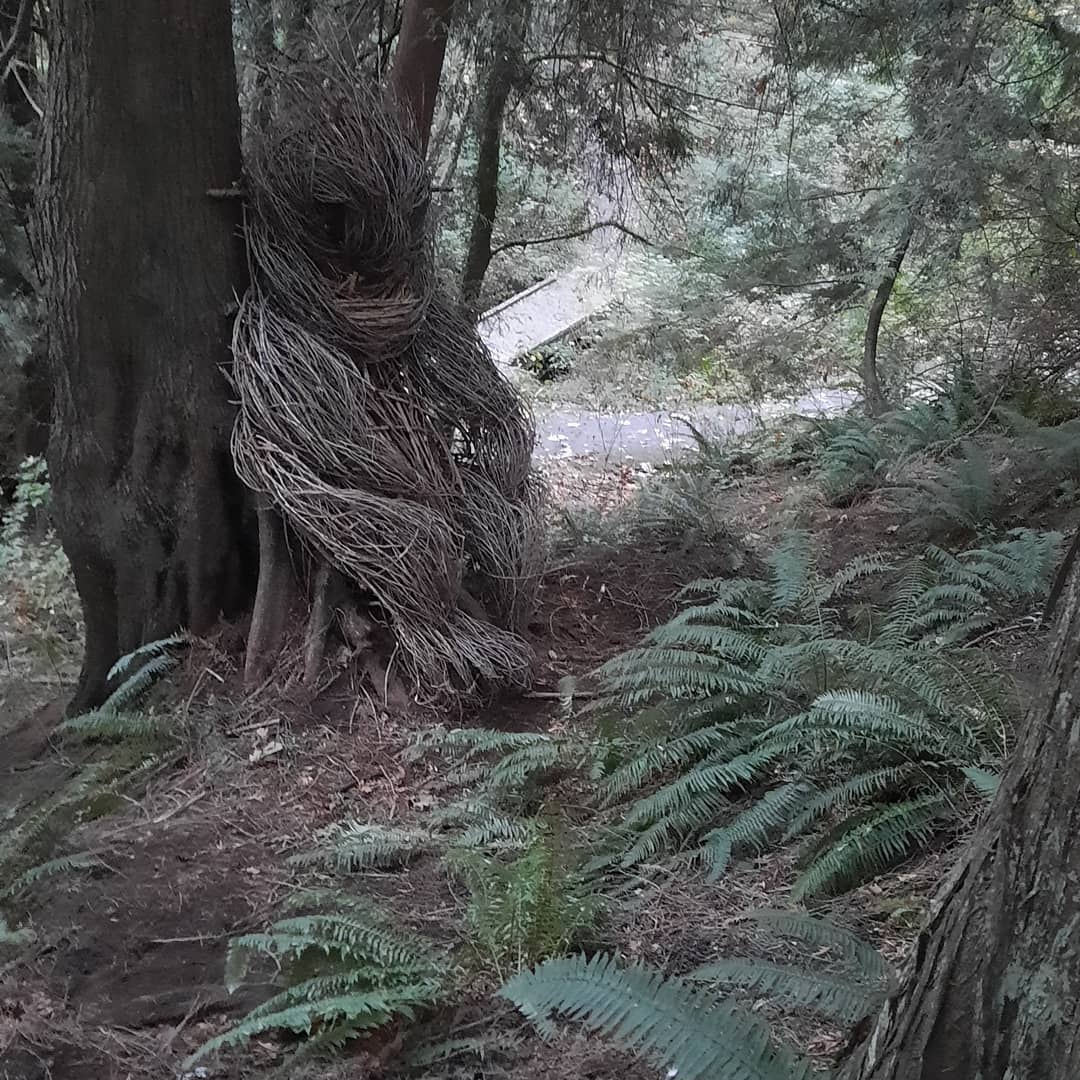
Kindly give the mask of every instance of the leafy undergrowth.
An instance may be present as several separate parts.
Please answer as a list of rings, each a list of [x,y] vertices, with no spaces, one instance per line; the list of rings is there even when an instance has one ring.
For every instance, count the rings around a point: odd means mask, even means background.
[[[531,631],[539,662],[534,695],[461,717],[435,717],[374,706],[345,669],[313,699],[284,684],[240,702],[235,656],[227,641],[195,643],[174,695],[157,700],[150,724],[121,709],[57,732],[55,711],[33,712],[15,695],[2,722],[11,777],[0,796],[8,846],[93,758],[130,760],[165,731],[167,757],[90,813],[77,804],[49,842],[6,868],[0,939],[0,1053],[25,1077],[293,1076],[652,1077],[674,1044],[641,1035],[660,1059],[640,1061],[594,1044],[554,1017],[574,1014],[598,1031],[605,1024],[564,996],[557,980],[586,978],[617,998],[623,985],[704,1004],[731,996],[771,1022],[772,1035],[823,1065],[842,1055],[859,1003],[878,993],[881,973],[899,966],[960,838],[969,830],[1011,735],[1011,673],[1022,680],[1036,667],[1041,639],[1035,612],[1070,504],[1052,497],[1032,532],[1012,532],[1008,519],[952,543],[905,535],[903,510],[871,488],[840,506],[819,498],[820,476],[779,449],[769,469],[721,457],[672,487],[688,521],[696,498],[723,508],[724,530],[704,545],[671,533],[634,487],[614,531],[559,553]],[[852,995],[844,948],[754,916],[764,909],[799,908],[798,898],[874,946],[886,965]],[[877,857],[821,868],[822,853],[852,851],[878,828]],[[735,1009],[732,1030],[765,1037]],[[890,840],[880,829],[908,814],[905,827]],[[543,1039],[517,1007],[544,1027]]]

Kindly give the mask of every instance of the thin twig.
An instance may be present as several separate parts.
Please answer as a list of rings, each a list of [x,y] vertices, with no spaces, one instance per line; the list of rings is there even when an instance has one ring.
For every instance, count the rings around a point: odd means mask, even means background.
[[[604,228],[613,228],[650,247],[655,246],[654,242],[617,220],[605,220],[591,224],[580,229],[564,233],[532,238],[522,238],[506,242],[495,247],[491,251],[492,257],[504,251],[517,248],[521,248],[583,237]]]

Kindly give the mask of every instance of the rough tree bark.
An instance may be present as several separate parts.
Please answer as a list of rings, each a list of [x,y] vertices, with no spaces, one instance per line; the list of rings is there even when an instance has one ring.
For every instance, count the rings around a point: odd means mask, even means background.
[[[878,346],[882,319],[915,231],[916,217],[914,213],[910,213],[882,275],[870,305],[864,337],[861,375],[864,388],[865,408],[868,416],[877,417],[886,411],[888,404],[881,383],[877,363]]]
[[[525,34],[531,10],[531,0],[508,0],[504,10],[497,14],[490,64],[478,104],[478,156],[475,177],[475,205],[461,287],[462,301],[469,306],[475,306],[492,257],[491,241],[497,212],[503,122],[507,103],[516,76],[524,61]]]
[[[993,803],[964,862],[945,891],[917,947],[913,975],[899,995],[885,1006],[871,1035],[841,1075],[846,1080],[1073,1080],[1080,1075],[1080,792],[1080,562],[1077,558],[1078,536],[1055,587],[1058,616],[1043,685]]]
[[[206,190],[227,187],[240,176],[239,123],[228,0],[57,0],[52,5],[50,77],[41,167],[40,223],[45,257],[54,405],[49,455],[58,532],[73,569],[85,616],[86,655],[72,710],[82,709],[103,699],[108,669],[120,654],[181,627],[204,633],[220,618],[249,606],[254,587],[251,531],[246,496],[233,470],[229,447],[232,414],[220,366],[227,362],[232,300],[246,283],[237,199],[211,200]]]
[[[450,19],[455,0],[406,0],[388,85],[404,112],[410,117],[423,151],[427,150],[444,59]]]

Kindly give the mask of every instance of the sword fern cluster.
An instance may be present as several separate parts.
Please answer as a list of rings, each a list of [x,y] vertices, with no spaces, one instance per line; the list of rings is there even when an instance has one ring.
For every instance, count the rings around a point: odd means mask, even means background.
[[[809,537],[793,532],[774,550],[761,577],[695,583],[684,594],[697,600],[631,650],[601,668],[609,708],[629,710],[628,730],[616,751],[623,759],[600,783],[607,804],[623,806],[621,863],[627,867],[667,851],[687,850],[720,875],[734,854],[759,852],[772,842],[813,836],[803,849],[795,896],[802,898],[843,890],[867,879],[930,839],[969,796],[968,777],[991,771],[1003,748],[1008,708],[1001,680],[966,643],[974,633],[988,630],[1008,606],[1030,601],[1045,590],[1061,537],[1024,530],[994,544],[953,555],[936,547],[897,575],[881,557],[859,557],[831,575],[816,568]],[[876,591],[885,599],[873,604],[864,594]]]

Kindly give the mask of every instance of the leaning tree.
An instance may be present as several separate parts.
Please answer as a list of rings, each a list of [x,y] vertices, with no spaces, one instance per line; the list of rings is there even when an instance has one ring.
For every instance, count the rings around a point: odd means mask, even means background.
[[[900,994],[886,1004],[870,1036],[842,1075],[845,1080],[1071,1080],[1080,1074],[1080,756],[1080,563],[1075,542],[1059,578],[1056,627],[1042,691],[1033,707],[992,806],[971,847],[936,904],[934,915],[917,944],[913,973]]]
[[[72,565],[87,627],[85,661],[72,709],[102,700],[113,661],[140,644],[184,627],[199,635],[226,617],[255,611],[249,652],[272,653],[302,572],[328,568],[393,631],[393,652],[407,672],[438,690],[523,677],[529,657],[516,631],[528,609],[537,512],[529,418],[458,310],[443,300],[434,277],[427,213],[431,193],[421,151],[438,82],[450,3],[407,0],[388,94],[357,87],[351,72],[289,72],[272,98],[281,111],[255,137],[247,174],[250,289],[235,185],[242,173],[229,3],[149,0],[132,8],[115,0],[58,0],[53,9],[50,81],[42,160],[40,221],[46,265],[54,410],[49,456],[58,532]]]

